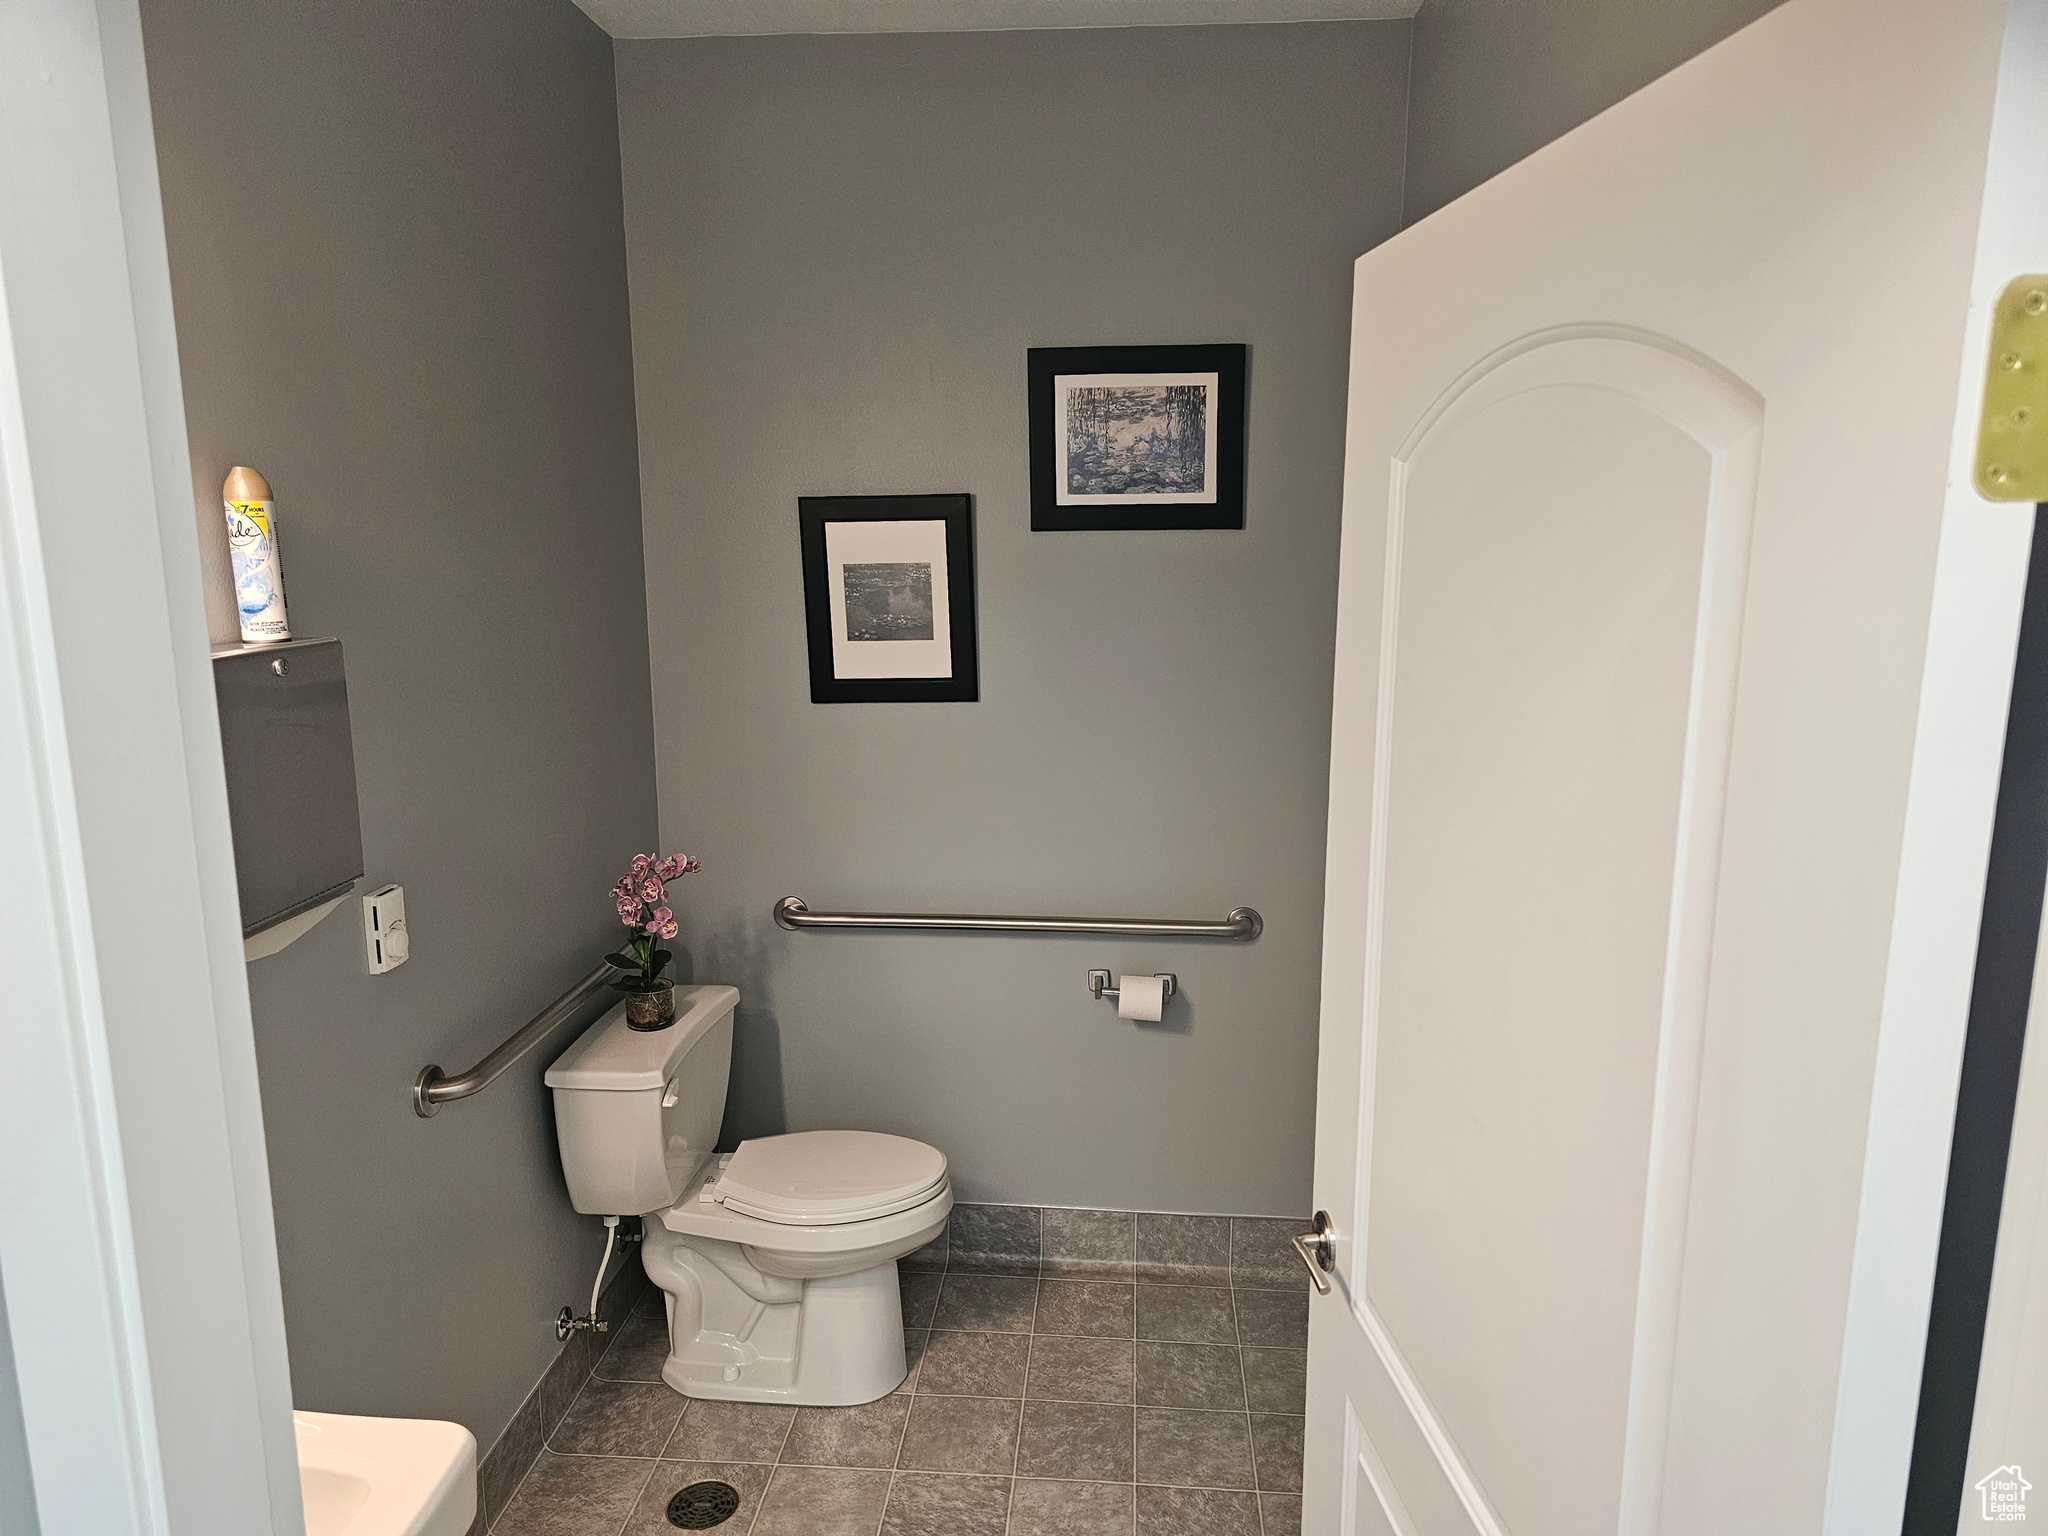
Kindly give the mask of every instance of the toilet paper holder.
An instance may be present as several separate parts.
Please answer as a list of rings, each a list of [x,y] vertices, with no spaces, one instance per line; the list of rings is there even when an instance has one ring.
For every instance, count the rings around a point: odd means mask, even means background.
[[[1090,996],[1097,1000],[1108,999],[1114,1001],[1120,998],[1120,989],[1109,984],[1113,975],[1108,969],[1091,969],[1087,973]],[[1177,976],[1171,973],[1155,973],[1164,984],[1163,989],[1164,997],[1171,999],[1177,992]]]

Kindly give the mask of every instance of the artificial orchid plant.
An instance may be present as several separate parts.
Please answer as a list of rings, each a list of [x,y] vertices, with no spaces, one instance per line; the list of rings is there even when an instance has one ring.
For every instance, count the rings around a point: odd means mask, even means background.
[[[676,853],[659,859],[643,854],[635,856],[627,873],[611,888],[620,921],[633,933],[633,938],[619,951],[604,958],[622,974],[611,981],[613,988],[630,993],[654,993],[666,985],[661,975],[672,959],[670,951],[656,947],[659,941],[676,938],[679,930],[675,915],[667,904],[666,882],[700,869],[698,859]]]

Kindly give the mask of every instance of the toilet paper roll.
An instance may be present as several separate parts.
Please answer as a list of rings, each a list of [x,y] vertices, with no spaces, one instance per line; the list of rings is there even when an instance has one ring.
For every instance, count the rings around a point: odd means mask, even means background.
[[[1161,1020],[1165,996],[1165,983],[1162,977],[1154,975],[1125,975],[1119,977],[1118,1017],[1129,1020],[1156,1021]]]

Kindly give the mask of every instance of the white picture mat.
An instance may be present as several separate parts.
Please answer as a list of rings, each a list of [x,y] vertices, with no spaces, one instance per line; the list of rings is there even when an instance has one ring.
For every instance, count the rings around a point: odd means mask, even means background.
[[[952,677],[951,625],[946,547],[947,524],[941,519],[824,522],[826,572],[835,680]],[[858,641],[848,638],[844,567],[849,564],[883,564],[924,563],[931,567],[933,639]]]
[[[1055,402],[1056,505],[1211,504],[1218,502],[1217,451],[1217,411],[1220,375],[1215,372],[1136,372],[1120,373],[1054,375],[1053,382]],[[1161,387],[1171,385],[1204,385],[1204,490],[1197,492],[1074,493],[1069,490],[1068,455],[1068,408],[1071,390],[1078,388]]]

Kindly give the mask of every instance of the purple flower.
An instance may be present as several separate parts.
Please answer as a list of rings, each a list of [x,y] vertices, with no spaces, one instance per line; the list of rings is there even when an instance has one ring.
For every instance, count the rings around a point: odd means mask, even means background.
[[[633,856],[630,868],[611,889],[619,919],[626,927],[662,938],[673,938],[680,932],[672,911],[662,904],[666,899],[665,881],[700,869],[698,860],[682,854],[673,854],[657,859],[647,853]]]

